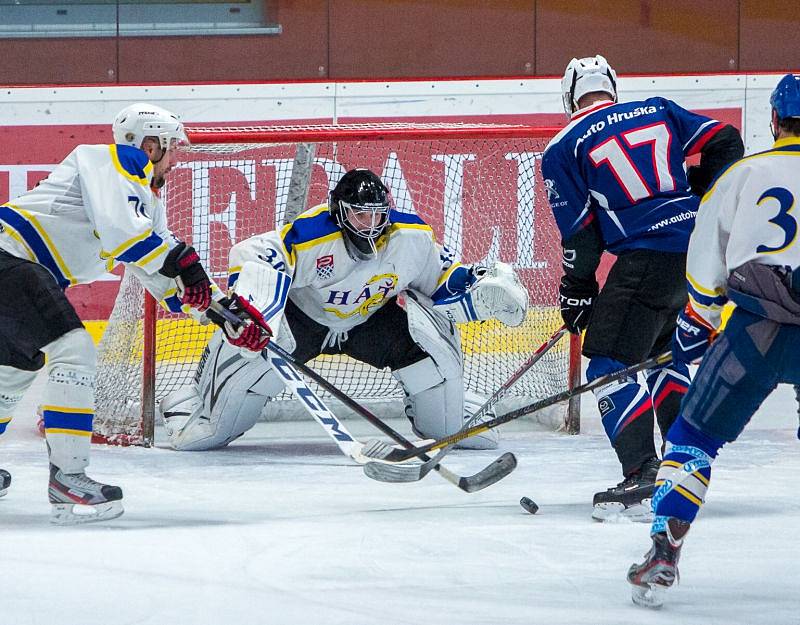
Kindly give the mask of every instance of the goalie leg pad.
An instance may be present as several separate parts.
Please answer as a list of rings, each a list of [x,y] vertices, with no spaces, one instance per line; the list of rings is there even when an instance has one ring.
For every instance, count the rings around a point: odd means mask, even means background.
[[[75,329],[41,348],[48,355],[47,378],[42,401],[42,409],[45,432],[51,463],[66,473],[82,473],[88,465],[95,403],[94,394],[94,383],[96,368],[96,358],[94,344],[86,329]]]
[[[409,290],[402,299],[407,316],[409,333],[418,345],[429,357],[413,364],[394,371],[393,375],[402,383],[407,396],[405,403],[407,417],[411,419],[418,434],[423,437],[439,438],[458,432],[463,426],[466,414],[464,405],[463,364],[459,333],[453,322],[434,311],[428,299]],[[492,430],[467,439],[458,444],[462,448],[493,449],[497,447],[497,434]]]
[[[0,436],[4,433],[12,418],[13,412],[36,377],[37,371],[28,371],[6,366],[0,366]]]
[[[222,332],[218,330],[213,336],[201,360],[193,385],[176,390],[161,401],[159,408],[164,418],[167,433],[174,448],[183,451],[197,451],[221,448],[251,429],[258,419],[267,401],[283,391],[283,384],[267,362],[260,358],[256,359],[245,358],[223,338]]]
[[[463,382],[461,376],[449,379],[444,378],[441,371],[431,357],[392,372],[403,386],[406,394],[404,402],[406,415],[411,420],[416,434],[422,438],[441,438],[458,432],[470,416],[465,410]],[[497,436],[493,429],[479,435],[465,439],[457,445],[462,448],[483,449],[493,449],[497,447]]]

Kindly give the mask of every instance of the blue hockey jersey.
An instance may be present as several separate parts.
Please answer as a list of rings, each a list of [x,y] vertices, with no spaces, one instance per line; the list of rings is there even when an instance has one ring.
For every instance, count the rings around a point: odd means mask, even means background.
[[[567,240],[596,220],[601,231],[606,251],[615,253],[644,248],[665,251],[686,251],[700,198],[690,192],[684,167],[685,158],[699,152],[711,137],[724,127],[723,123],[688,111],[668,99],[655,97],[642,101],[623,103],[601,102],[577,112],[566,127],[553,138],[545,150],[541,166],[550,203],[563,240]]]

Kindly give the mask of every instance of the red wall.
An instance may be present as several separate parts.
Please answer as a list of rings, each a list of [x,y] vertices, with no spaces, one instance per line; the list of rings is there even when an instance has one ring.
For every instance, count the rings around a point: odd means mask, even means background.
[[[366,0],[268,0],[272,17],[283,27],[281,35],[214,36],[59,39],[0,39],[4,62],[0,63],[0,84],[136,83],[259,80],[370,78],[410,76],[479,76],[560,75],[569,58],[603,52],[620,73],[711,72],[797,69],[800,56],[800,13],[794,0]]]

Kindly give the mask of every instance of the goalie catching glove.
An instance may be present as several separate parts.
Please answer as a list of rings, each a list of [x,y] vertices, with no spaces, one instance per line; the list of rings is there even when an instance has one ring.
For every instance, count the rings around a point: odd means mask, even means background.
[[[183,304],[193,307],[202,312],[209,308],[212,298],[212,289],[210,280],[200,261],[200,257],[192,246],[181,241],[169,252],[162,267],[159,271],[164,276],[175,279],[178,286],[178,297]]]
[[[270,327],[264,319],[261,313],[249,302],[235,293],[230,297],[226,297],[220,300],[219,304],[233,313],[240,319],[241,323],[236,327],[211,308],[206,313],[207,317],[222,329],[229,343],[252,352],[258,353],[265,349],[273,333]]]
[[[474,266],[470,271],[474,278],[472,285],[464,292],[435,302],[434,309],[456,322],[483,321],[494,318],[508,326],[515,327],[521,325],[525,320],[528,303],[528,293],[524,286],[520,283],[511,266],[502,262],[497,262],[491,267]]]

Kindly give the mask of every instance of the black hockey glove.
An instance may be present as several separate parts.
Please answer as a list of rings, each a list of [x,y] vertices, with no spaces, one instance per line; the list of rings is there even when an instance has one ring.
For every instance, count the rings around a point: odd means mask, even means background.
[[[180,242],[168,254],[162,267],[159,271],[164,276],[175,279],[179,286],[178,296],[182,303],[197,309],[202,312],[208,308],[212,300],[211,282],[200,261],[199,256],[193,247]]]
[[[579,279],[565,274],[561,279],[559,293],[561,315],[568,330],[574,334],[578,334],[588,326],[594,302],[599,290],[598,284],[594,278],[588,279]]]

